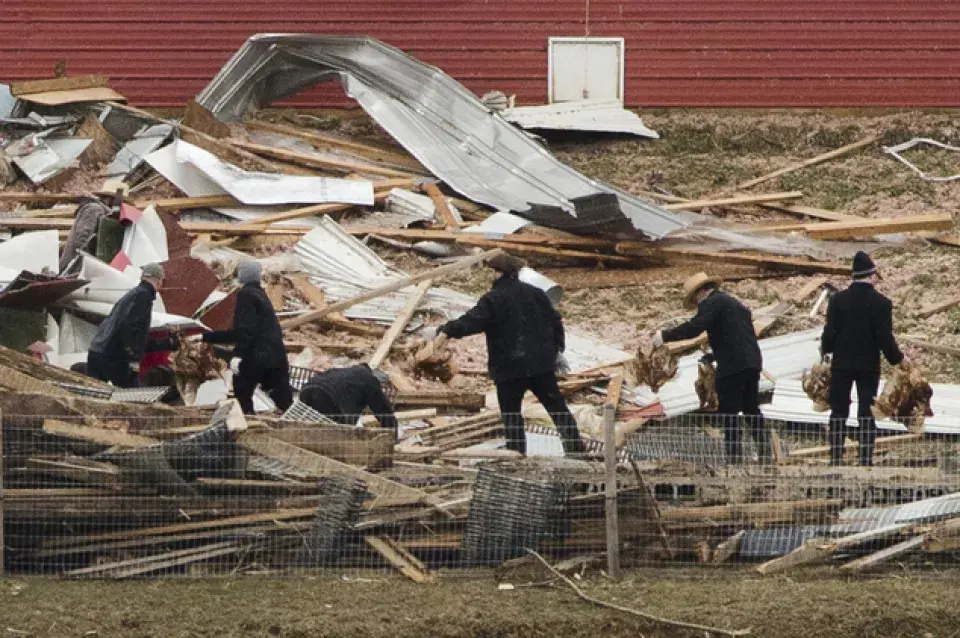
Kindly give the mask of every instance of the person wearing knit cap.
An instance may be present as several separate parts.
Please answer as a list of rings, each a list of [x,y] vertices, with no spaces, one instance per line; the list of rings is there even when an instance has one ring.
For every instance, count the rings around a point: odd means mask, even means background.
[[[149,340],[153,304],[164,278],[164,272],[161,264],[152,263],[141,266],[141,282],[122,297],[114,306],[107,318],[100,324],[88,351],[86,372],[90,376],[123,388],[137,387],[140,361],[145,353],[166,350],[176,350],[179,346],[179,340],[174,336],[159,340]]]
[[[240,359],[239,368],[233,377],[233,388],[235,396],[245,414],[254,414],[253,397],[256,388],[259,384],[281,411],[287,410],[294,400],[289,376],[289,366],[281,328],[272,304],[261,285],[262,267],[258,261],[250,260],[239,263],[237,269],[237,277],[242,286],[238,292],[232,329],[207,332],[201,337],[204,342],[213,344],[234,343],[234,356]]]
[[[858,415],[859,461],[862,466],[871,466],[877,430],[871,407],[878,390],[881,369],[880,358],[881,352],[891,365],[900,365],[905,359],[893,334],[892,301],[874,289],[874,284],[881,276],[869,255],[861,251],[853,257],[852,282],[846,289],[835,294],[828,307],[826,323],[821,339],[821,349],[823,356],[832,355],[831,368],[829,439],[832,465],[841,465],[847,421],[849,417],[852,387],[856,384],[858,399]]]
[[[524,264],[519,258],[502,253],[487,262],[487,266],[499,274],[491,290],[480,299],[476,306],[460,317],[437,328],[427,328],[422,335],[428,341],[441,332],[453,340],[480,333],[485,333],[488,353],[488,372],[496,387],[498,401],[503,417],[507,448],[525,454],[526,441],[521,410],[524,395],[528,389],[537,397],[556,425],[566,454],[583,454],[584,448],[577,425],[558,386],[557,370],[567,366],[563,356],[565,337],[562,320],[544,291],[518,279]]]

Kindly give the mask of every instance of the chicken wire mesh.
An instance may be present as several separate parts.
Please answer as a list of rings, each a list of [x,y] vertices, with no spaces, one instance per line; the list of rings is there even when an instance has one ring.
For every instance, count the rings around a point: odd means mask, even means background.
[[[398,442],[390,428],[314,424],[252,416],[239,422],[227,411],[171,418],[16,415],[3,413],[3,562],[7,574],[49,574],[67,578],[207,577],[244,573],[340,575],[370,570],[393,571],[419,582],[495,567],[515,580],[529,549],[570,570],[603,565],[608,539],[604,442],[584,432],[585,451],[565,456],[555,429],[534,419],[526,425],[526,457],[505,448],[501,422],[472,415],[445,415],[442,422],[404,421]],[[960,440],[951,434],[884,432],[876,439],[872,467],[860,467],[859,441],[846,439],[842,465],[833,465],[823,427],[767,421],[761,437],[749,419],[730,420],[714,415],[694,415],[654,421],[624,437],[616,453],[618,545],[623,566],[724,565],[770,572],[827,562],[853,572],[895,565],[918,571],[951,566],[960,544]],[[741,427],[742,455],[730,463],[723,427],[732,422]]]

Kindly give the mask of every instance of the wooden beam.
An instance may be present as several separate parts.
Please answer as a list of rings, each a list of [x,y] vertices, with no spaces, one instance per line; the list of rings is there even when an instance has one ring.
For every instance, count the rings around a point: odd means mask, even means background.
[[[456,242],[461,244],[479,247],[501,249],[506,252],[526,255],[541,256],[559,259],[582,259],[604,263],[630,265],[635,267],[640,265],[637,256],[647,256],[653,254],[654,250],[649,244],[643,251],[637,250],[629,256],[603,253],[597,253],[532,245],[520,242],[493,240],[485,239],[480,233],[461,233]]]
[[[229,547],[236,549],[238,546],[235,541],[227,541],[199,547],[195,547],[148,556],[107,563],[102,563],[88,567],[71,570],[63,573],[63,576],[73,577],[99,574],[133,566],[141,566],[160,561],[202,553],[211,550]]]
[[[410,322],[420,303],[430,290],[433,283],[430,279],[417,283],[417,288],[393,322],[367,364],[372,368],[379,368],[388,355],[394,343]]]
[[[937,344],[931,343],[923,340],[911,338],[903,338],[902,341],[907,344],[933,352],[953,356],[960,357],[960,348]]]
[[[926,537],[926,534],[920,534],[884,549],[842,565],[840,569],[847,572],[861,571],[887,561],[893,558],[913,551],[921,548]]]
[[[803,232],[812,239],[841,239],[871,237],[876,235],[923,231],[948,230],[954,225],[951,213],[938,213],[934,214],[898,218],[876,219],[862,218],[852,221],[827,222],[781,226],[770,229],[779,232]]]
[[[861,140],[784,167],[756,178],[739,183],[736,187],[737,190],[746,189],[801,169],[828,161],[860,149],[872,144],[878,140],[878,136],[871,136]]]
[[[960,305],[960,295],[939,303],[924,307],[917,312],[917,316],[920,318],[926,318]]]
[[[306,140],[316,146],[339,147],[370,160],[381,163],[398,165],[410,171],[426,175],[428,173],[418,161],[401,150],[382,149],[377,147],[347,139],[340,138],[313,130],[307,130],[273,123],[256,121],[244,122],[246,128],[277,133]]]
[[[425,409],[412,410],[396,412],[394,416],[400,422],[427,419],[437,416],[437,410],[434,408],[427,408]],[[375,415],[366,415],[362,417],[360,422],[362,426],[373,426],[379,424]]]
[[[39,458],[30,458],[27,463],[27,467],[49,474],[76,481],[96,485],[115,485],[122,471],[115,465],[93,461],[78,457],[76,459],[62,460],[55,460]]]
[[[804,218],[810,218],[819,219],[825,221],[854,221],[861,218],[851,215],[843,214],[824,209],[812,207],[796,205],[790,205],[779,202],[760,203],[760,207],[770,210],[775,210]]]
[[[839,508],[843,504],[841,499],[811,499],[809,500],[736,504],[701,507],[681,507],[668,509],[661,512],[661,520],[666,524],[686,523],[708,521],[715,523],[750,522],[767,523],[793,521],[797,515],[813,512],[820,512]]]
[[[799,191],[770,193],[753,195],[739,195],[728,197],[709,199],[691,200],[680,203],[670,203],[661,206],[668,210],[694,210],[709,207],[719,207],[776,202],[800,198],[804,195]]]
[[[765,269],[795,271],[799,273],[841,275],[850,275],[850,265],[825,262],[817,262],[793,258],[757,255],[737,252],[708,251],[684,248],[667,247],[658,249],[656,253],[667,257],[688,258],[705,261],[714,261],[720,263],[752,266]],[[635,242],[624,242],[617,245],[617,252],[633,250]],[[646,251],[650,248],[644,244],[642,248]]]
[[[101,75],[84,75],[36,80],[30,80],[11,83],[9,88],[10,94],[14,97],[19,97],[27,95],[57,91],[78,90],[92,88],[106,87],[109,81],[108,77]]]
[[[186,231],[193,234],[201,233],[229,235],[268,235],[301,236],[312,230],[313,226],[299,226],[268,228],[261,224],[256,227],[244,228],[239,224],[216,222],[180,222],[180,226]],[[0,218],[0,226],[12,230],[70,230],[73,225],[73,218]]]
[[[747,530],[740,530],[732,536],[718,544],[712,554],[711,562],[714,564],[720,564],[724,563],[738,553],[743,539]]]
[[[64,203],[76,203],[85,196],[81,194],[49,193],[38,193],[26,191],[0,191],[0,202],[10,202],[26,204],[49,205]]]
[[[485,395],[481,393],[456,390],[418,390],[414,392],[397,391],[394,398],[394,405],[434,407],[455,407],[464,409],[479,410],[485,406]]]
[[[756,568],[759,573],[767,575],[784,571],[800,565],[809,564],[826,560],[837,552],[873,541],[901,534],[908,524],[894,524],[883,527],[862,532],[831,540],[821,538],[808,540],[800,547],[786,555],[766,562]]]
[[[213,196],[183,197],[152,199],[140,199],[135,202],[135,206],[142,209],[152,205],[157,212],[169,212],[181,210],[189,210],[203,208],[213,208],[224,207],[237,208],[245,206],[233,197],[229,195],[211,195]]]
[[[431,199],[440,218],[447,229],[458,227],[458,223],[453,214],[445,197],[436,184],[430,183],[424,185],[425,192]]]
[[[158,440],[118,430],[87,426],[82,424],[70,423],[54,419],[44,419],[42,430],[45,434],[107,446],[117,446],[131,448],[139,448],[151,446],[157,444]]]
[[[343,331],[360,336],[373,337],[381,337],[385,334],[385,330],[377,326],[370,326],[349,320],[340,313],[333,313],[320,319],[320,322]],[[311,283],[306,275],[287,276],[296,290],[316,309],[322,309],[328,305],[323,292]]]
[[[414,178],[409,172],[354,161],[331,159],[315,155],[253,143],[235,141],[233,144],[246,151],[259,155],[316,169],[327,170],[345,173],[358,173],[378,175],[400,178]]]
[[[621,397],[624,379],[623,378],[622,370],[619,370],[611,376],[606,391],[606,399],[605,403],[612,405],[615,411],[619,405]]]
[[[891,436],[877,437],[875,444],[875,449],[882,449],[922,440],[923,434],[906,434]],[[788,461],[792,460],[825,456],[830,453],[830,446],[819,446],[790,451],[786,459]],[[859,443],[855,442],[846,442],[844,446],[845,451],[858,449]]]
[[[418,583],[434,582],[435,578],[429,571],[425,565],[405,549],[388,537],[384,536],[365,536],[364,540],[385,559],[405,576]]]
[[[442,277],[461,271],[488,260],[497,255],[502,254],[502,250],[496,249],[462,259],[454,263],[429,270],[419,274],[395,281],[365,292],[352,298],[335,303],[302,316],[287,320],[281,323],[282,327],[288,329],[297,327],[315,321],[335,312],[339,312],[363,302],[368,301],[419,283],[428,280],[438,280]]]
[[[248,431],[238,437],[237,442],[241,447],[255,454],[269,458],[276,459],[294,466],[306,472],[309,476],[317,478],[335,476],[351,480],[362,480],[366,485],[367,489],[378,497],[394,500],[403,500],[410,504],[420,503],[432,504],[434,499],[427,493],[330,458],[308,451],[265,434]]]
[[[359,237],[375,234],[386,238],[460,243],[474,239],[483,238],[483,236],[468,232],[433,228],[428,229],[408,228],[399,229],[357,226],[351,226],[343,229],[350,234]],[[515,234],[501,237],[496,241],[520,247],[528,245],[556,248],[571,248],[585,250],[615,250],[617,243],[610,240],[579,236],[561,237],[536,233]]]

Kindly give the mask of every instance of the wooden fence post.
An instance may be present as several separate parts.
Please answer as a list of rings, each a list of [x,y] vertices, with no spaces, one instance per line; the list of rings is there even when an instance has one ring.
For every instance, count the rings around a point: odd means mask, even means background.
[[[608,402],[604,407],[604,433],[605,481],[605,507],[607,558],[607,569],[609,577],[614,580],[620,580],[621,576],[620,565],[618,511],[617,482],[617,454],[615,441],[616,407]]]

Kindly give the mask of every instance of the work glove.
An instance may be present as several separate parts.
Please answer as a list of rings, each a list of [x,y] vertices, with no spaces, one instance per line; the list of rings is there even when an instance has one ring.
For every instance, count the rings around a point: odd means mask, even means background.
[[[563,353],[564,352],[558,352],[555,363],[555,369],[556,373],[560,376],[564,376],[570,373],[570,366]]]
[[[653,345],[655,349],[659,348],[664,346],[663,332],[661,330],[657,330],[653,335],[652,340]]]
[[[421,332],[421,336],[424,341],[429,342],[434,340],[438,337],[439,333],[439,327],[435,326],[429,326],[424,328]]]
[[[135,361],[133,362],[129,362],[129,366],[130,370],[134,372],[139,374],[140,369],[140,365],[139,361]]]
[[[230,369],[233,375],[237,375],[240,373],[240,369],[241,359],[236,357],[230,360]]]

